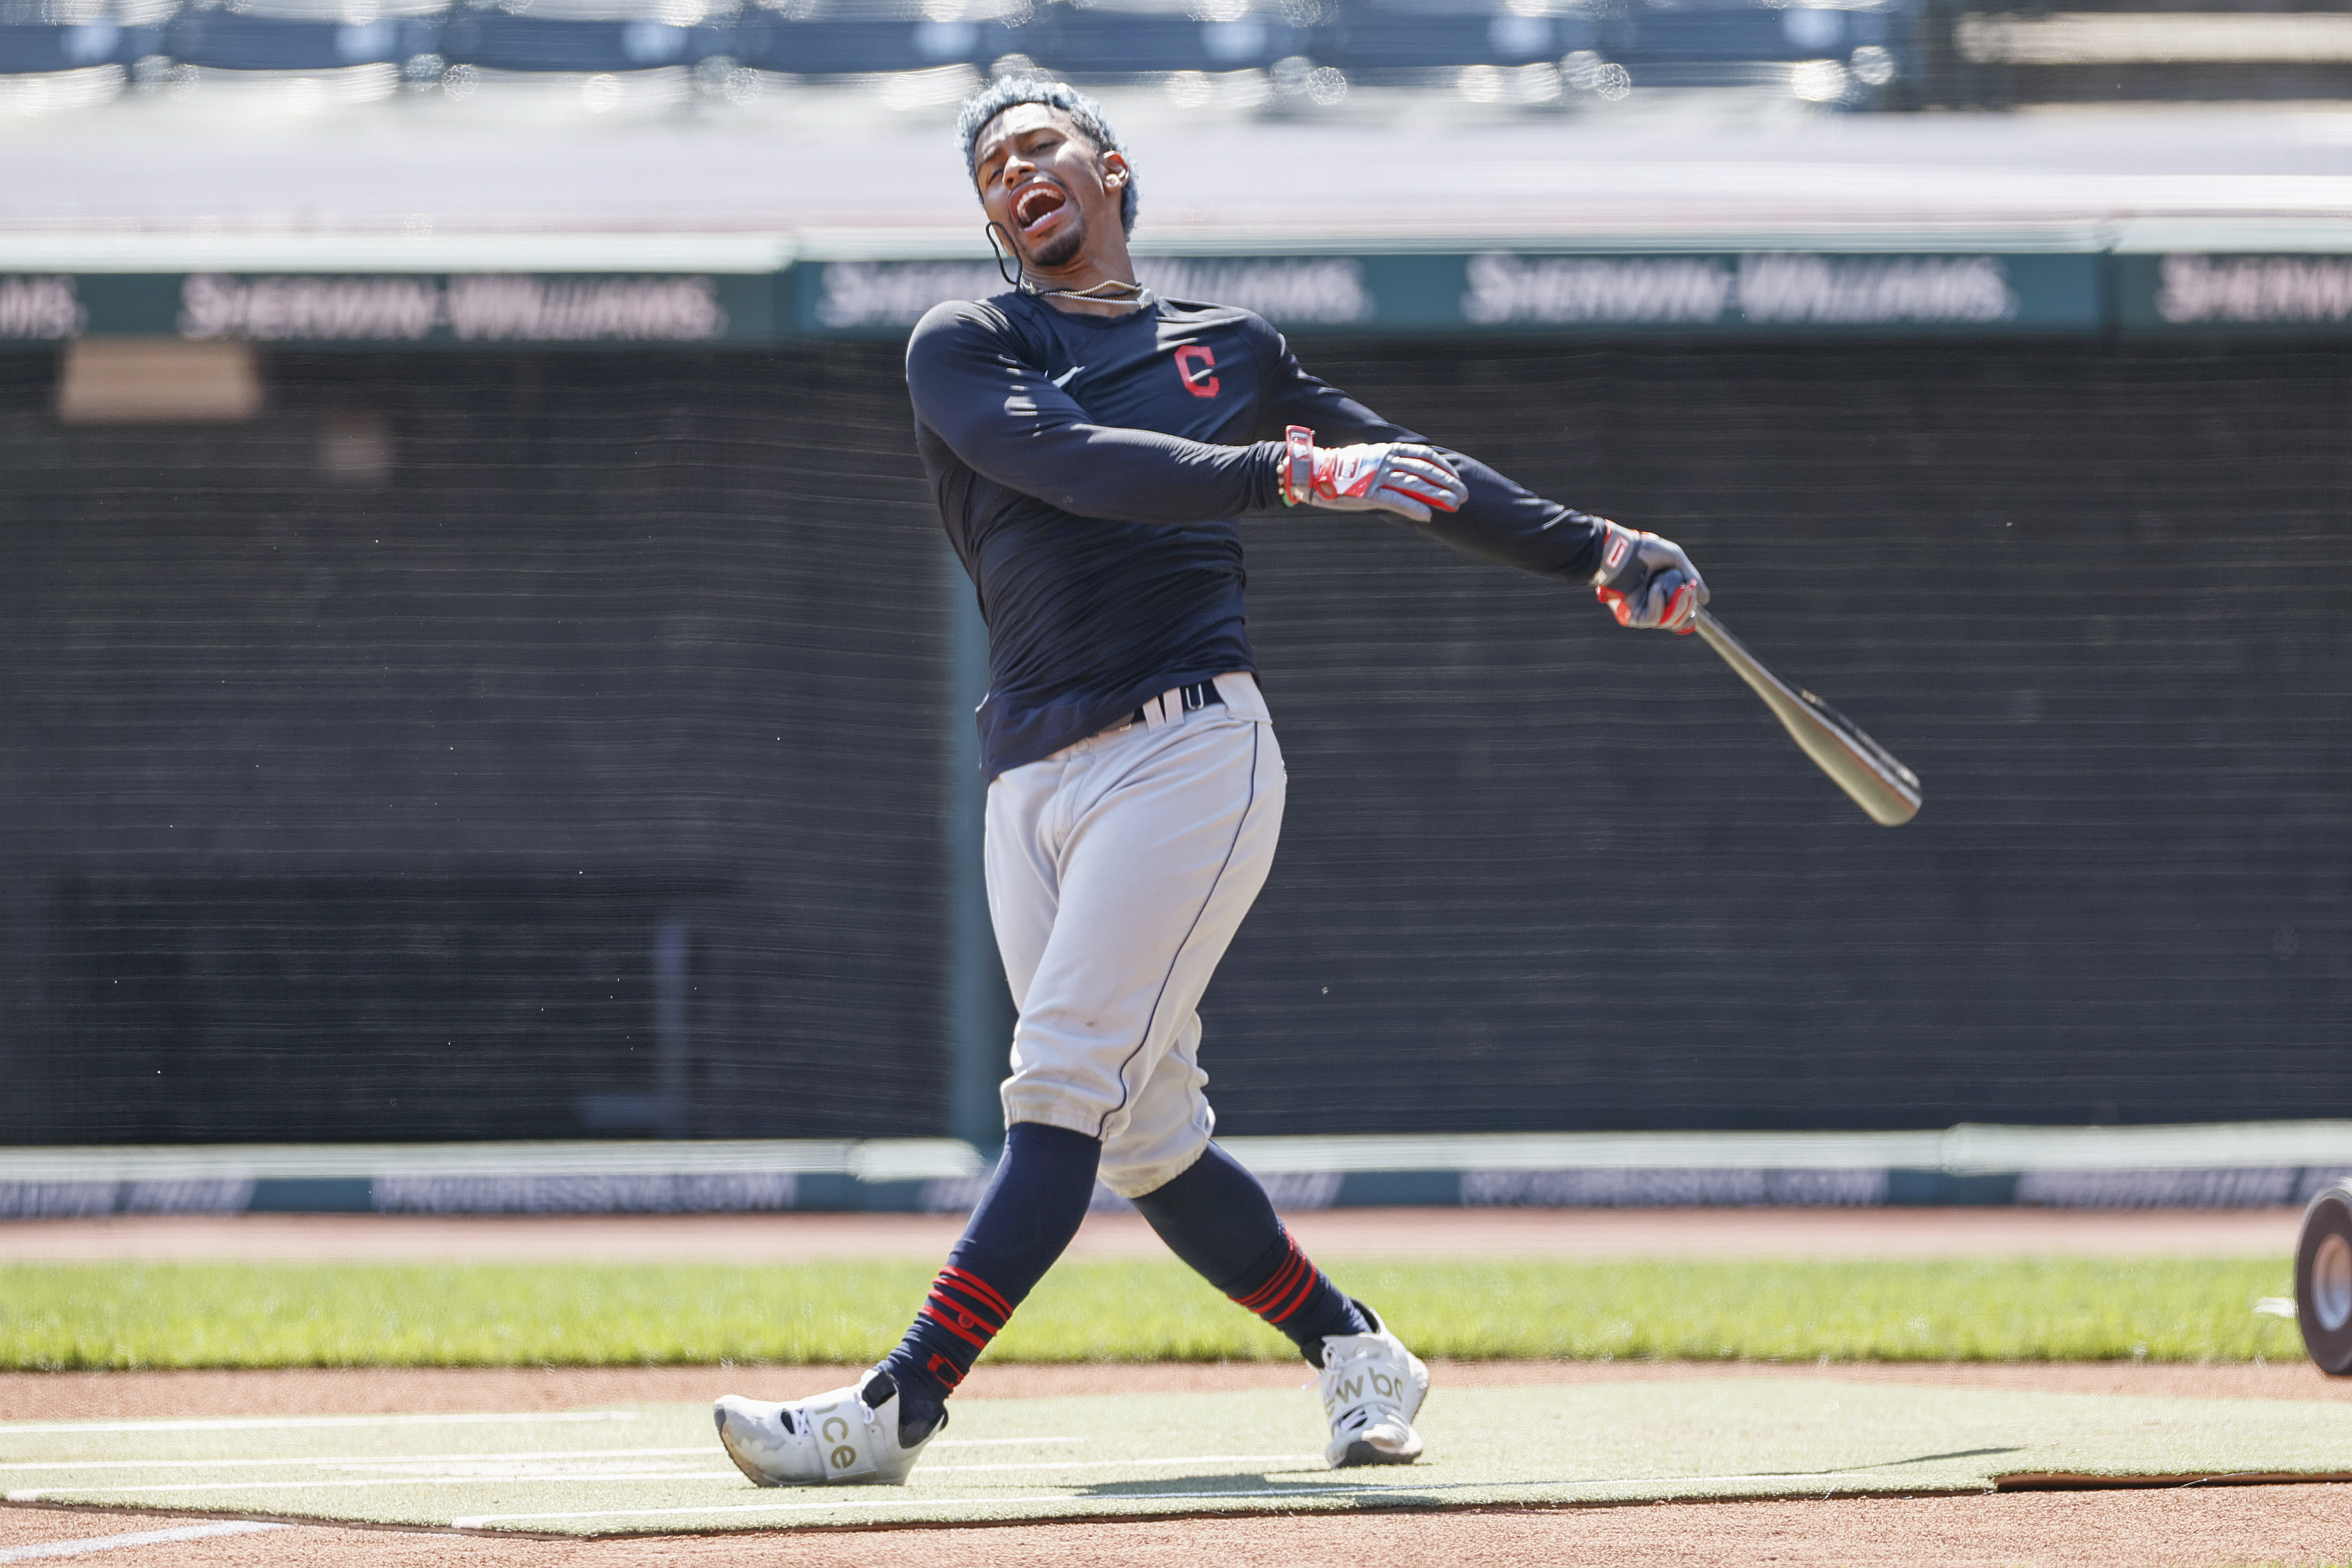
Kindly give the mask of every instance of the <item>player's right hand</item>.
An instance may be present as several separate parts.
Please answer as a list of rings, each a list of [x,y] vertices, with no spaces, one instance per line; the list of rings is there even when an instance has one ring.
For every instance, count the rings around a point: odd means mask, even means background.
[[[1621,626],[1666,629],[1684,636],[1694,630],[1697,611],[1709,601],[1709,594],[1695,565],[1680,546],[1655,534],[1629,530],[1607,520],[1596,520],[1601,531],[1601,561],[1591,578],[1599,600],[1611,610]]]
[[[1425,445],[1398,442],[1365,444],[1323,449],[1313,446],[1313,431],[1301,426],[1287,429],[1283,494],[1286,505],[1307,504],[1335,510],[1386,510],[1417,521],[1428,521],[1433,510],[1455,511],[1467,498],[1467,487],[1443,454]]]

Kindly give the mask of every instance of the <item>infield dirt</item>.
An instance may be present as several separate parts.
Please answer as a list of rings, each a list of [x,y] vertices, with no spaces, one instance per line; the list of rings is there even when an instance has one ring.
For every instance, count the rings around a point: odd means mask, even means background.
[[[2352,1484],[2123,1492],[2006,1493],[1975,1497],[1669,1504],[1540,1510],[1150,1521],[778,1535],[565,1542],[307,1527],[106,1552],[99,1561],[126,1568],[736,1568],[918,1563],[1015,1568],[1260,1568],[1565,1564],[1577,1568],[1677,1568],[1688,1564],[1811,1568],[1932,1564],[1939,1568],[2172,1568],[2338,1563],[2352,1560]],[[189,1516],[95,1514],[35,1508],[0,1508],[0,1549],[204,1522]]]

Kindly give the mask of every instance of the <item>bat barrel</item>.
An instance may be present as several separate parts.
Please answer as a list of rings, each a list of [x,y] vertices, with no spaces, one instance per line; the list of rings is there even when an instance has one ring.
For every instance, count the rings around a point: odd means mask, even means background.
[[[1805,754],[1876,822],[1886,826],[1900,826],[1916,816],[1923,799],[1917,776],[1831,705],[1808,691],[1789,687],[1704,607],[1697,612],[1696,629],[1701,637],[1766,703]]]

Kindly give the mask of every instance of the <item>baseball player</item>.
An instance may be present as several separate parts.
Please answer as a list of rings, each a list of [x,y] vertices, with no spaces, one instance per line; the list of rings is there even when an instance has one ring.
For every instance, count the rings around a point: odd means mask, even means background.
[[[718,1433],[739,1467],[759,1485],[901,1481],[945,1421],[948,1396],[1077,1231],[1097,1179],[1131,1201],[1180,1258],[1292,1340],[1317,1369],[1332,1467],[1412,1462],[1428,1372],[1370,1307],[1338,1289],[1288,1237],[1257,1180],[1213,1142],[1196,1005],[1270,869],[1286,779],[1244,628],[1242,516],[1284,506],[1387,514],[1475,556],[1594,587],[1622,626],[1686,630],[1708,594],[1687,555],[1673,543],[1543,500],[1466,457],[1433,447],[1309,375],[1266,321],[1242,309],[1160,299],[1138,283],[1127,244],[1138,211],[1135,171],[1096,103],[1062,83],[1006,79],[963,106],[959,141],[1013,288],[983,301],[940,304],[916,327],[907,354],[918,446],[952,544],[975,585],[991,639],[991,687],[977,714],[987,791],[984,861],[993,928],[1019,1015],[1002,1095],[1008,1136],[996,1173],[901,1344],[856,1384],[801,1402],[717,1401]]]

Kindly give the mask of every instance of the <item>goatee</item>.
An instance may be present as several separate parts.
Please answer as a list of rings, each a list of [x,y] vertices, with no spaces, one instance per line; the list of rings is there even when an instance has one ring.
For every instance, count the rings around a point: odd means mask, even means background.
[[[1072,221],[1061,233],[1030,254],[1027,259],[1033,268],[1043,269],[1059,267],[1073,259],[1084,246],[1083,222]]]

